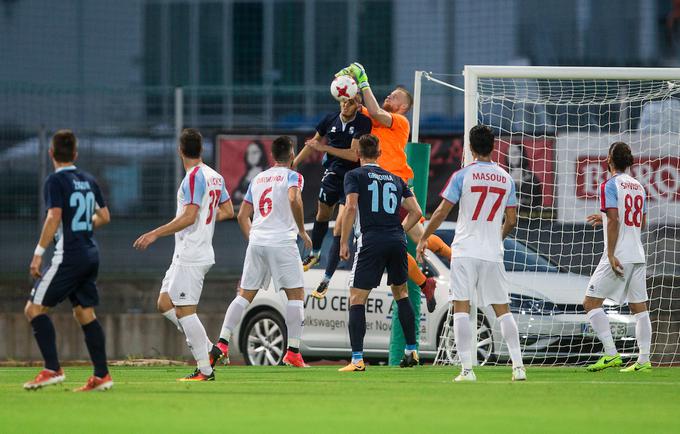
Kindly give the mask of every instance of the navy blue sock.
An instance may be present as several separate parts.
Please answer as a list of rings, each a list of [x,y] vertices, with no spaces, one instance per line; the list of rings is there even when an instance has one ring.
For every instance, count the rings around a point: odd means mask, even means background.
[[[340,246],[340,236],[334,236],[333,241],[331,247],[329,251],[329,256],[327,259],[327,264],[325,272],[325,278],[330,280],[335,272],[338,266],[340,260],[339,256]]]
[[[94,375],[100,378],[106,376],[108,372],[105,343],[105,337],[103,329],[97,319],[85,325],[81,326],[85,336],[85,340],[94,368]]]
[[[352,352],[354,353],[363,352],[363,344],[366,331],[366,327],[365,306],[362,304],[358,304],[350,306],[349,315],[349,330]]]
[[[312,251],[316,252],[320,251],[323,243],[324,238],[328,230],[329,225],[329,221],[322,222],[315,219],[313,226],[311,238],[312,242]]]
[[[45,364],[45,368],[55,371],[59,370],[60,366],[57,355],[56,340],[56,334],[55,329],[51,320],[45,313],[37,316],[30,321],[33,331],[33,333],[44,360]]]
[[[408,297],[405,297],[397,301],[399,320],[404,334],[405,340],[407,345],[416,345],[416,328],[414,311]]]

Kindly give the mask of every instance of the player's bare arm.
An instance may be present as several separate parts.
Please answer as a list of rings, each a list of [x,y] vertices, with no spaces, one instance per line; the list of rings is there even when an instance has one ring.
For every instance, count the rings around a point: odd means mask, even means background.
[[[358,139],[352,139],[351,145],[351,149],[343,149],[337,148],[318,142],[313,142],[311,145],[312,148],[320,152],[325,152],[340,158],[355,162],[360,160],[357,153],[358,145]]]
[[[194,224],[199,214],[199,206],[194,204],[190,204],[185,206],[182,214],[178,216],[168,223],[142,235],[134,242],[133,246],[139,250],[145,250],[150,245],[155,242],[158,238],[174,234]]]
[[[402,207],[408,211],[408,215],[402,224],[405,232],[409,231],[417,224],[418,224],[422,216],[422,211],[417,201],[414,196],[412,196],[405,199],[402,203]]]
[[[297,168],[300,164],[307,160],[310,156],[315,150],[315,145],[320,143],[322,137],[317,131],[313,138],[305,142],[305,145],[295,158],[292,165],[293,169]]]
[[[502,229],[502,239],[504,239],[513,231],[516,226],[517,222],[517,207],[507,207],[505,211],[505,217]]]
[[[103,226],[111,222],[110,213],[107,206],[102,208],[98,208],[96,209],[92,219],[93,227],[96,228]]]
[[[38,278],[42,276],[40,270],[42,263],[42,255],[54,238],[62,219],[62,208],[50,208],[45,219],[39,240],[30,265],[30,273],[33,278]]]
[[[244,236],[246,240],[250,240],[249,239],[252,223],[252,218],[254,210],[253,206],[250,202],[245,201],[241,204],[237,218],[238,223]]]
[[[382,108],[380,106],[370,87],[362,88],[362,93],[364,100],[364,106],[366,107],[371,118],[388,128],[392,127],[393,120],[392,115],[388,112]],[[390,97],[388,95],[388,100]]]
[[[618,238],[619,221],[618,214],[618,209],[614,208],[606,209],[607,219],[607,226],[605,229],[607,232],[607,253],[610,264],[614,273],[618,276],[623,276],[623,266],[614,254]]]
[[[453,208],[454,204],[446,200],[442,200],[438,207],[432,215],[428,224],[424,231],[422,236],[417,246],[417,261],[423,262],[428,243],[428,239],[439,227],[446,219]]]
[[[349,244],[349,239],[355,220],[358,207],[358,193],[351,193],[346,196],[346,201],[344,213],[342,217],[342,222],[340,248],[340,258],[343,260],[348,260],[350,255]]]
[[[587,223],[594,227],[598,227],[596,226],[602,225],[602,218],[601,214],[597,213],[598,214],[593,214],[588,216],[586,219]]]
[[[217,213],[217,221],[223,221],[228,219],[232,219],[235,215],[232,201],[228,200],[219,205]]]
[[[294,187],[290,187],[288,190],[288,197],[292,213],[298,228],[299,235],[303,241],[305,248],[309,249],[313,246],[310,238],[306,232],[304,226],[304,215],[302,197],[300,188]]]

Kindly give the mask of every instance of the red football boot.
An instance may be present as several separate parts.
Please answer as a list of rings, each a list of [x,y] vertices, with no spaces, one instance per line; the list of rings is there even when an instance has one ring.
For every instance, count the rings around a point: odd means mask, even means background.
[[[101,391],[105,391],[111,389],[114,383],[109,373],[107,373],[103,378],[97,377],[93,375],[88,380],[84,386],[77,388],[72,391],[77,392]]]
[[[283,359],[283,363],[289,366],[303,368],[310,367],[304,361],[300,353],[296,353],[290,350],[288,350]]]
[[[47,369],[41,370],[37,376],[31,381],[27,382],[22,386],[27,390],[36,390],[49,385],[55,385],[61,383],[65,380],[65,376],[64,372],[62,368],[58,369],[60,370],[55,371]]]
[[[435,292],[436,286],[436,282],[434,278],[431,277],[426,279],[424,285],[421,289],[426,298],[427,310],[431,313],[435,311],[436,305]]]
[[[222,359],[222,363],[226,365],[230,363],[229,356],[229,349],[228,345],[221,342],[216,343],[218,344],[214,344],[209,354],[210,358],[210,366],[214,368],[217,363]]]

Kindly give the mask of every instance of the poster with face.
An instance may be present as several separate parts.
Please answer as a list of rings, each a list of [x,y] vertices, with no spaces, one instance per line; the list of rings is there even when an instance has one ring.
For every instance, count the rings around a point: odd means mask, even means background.
[[[216,139],[216,153],[217,169],[224,178],[228,190],[236,207],[240,205],[244,198],[251,180],[257,175],[271,166],[271,144],[277,136],[243,135],[218,135]]]
[[[554,207],[555,183],[554,138],[548,137],[533,137],[524,135],[516,137],[501,137],[496,140],[493,159],[501,165],[510,175],[515,183],[520,209],[532,210],[539,207],[550,208]]]
[[[519,136],[497,138],[492,156],[492,160],[496,162],[507,171],[515,181],[520,207],[529,210],[554,207],[555,183],[554,138],[540,137]],[[464,160],[464,150],[463,139],[462,135],[443,137],[424,137],[420,141],[431,144],[430,176],[428,192],[427,211],[432,212],[440,202],[439,193],[446,185],[452,173],[460,169]]]

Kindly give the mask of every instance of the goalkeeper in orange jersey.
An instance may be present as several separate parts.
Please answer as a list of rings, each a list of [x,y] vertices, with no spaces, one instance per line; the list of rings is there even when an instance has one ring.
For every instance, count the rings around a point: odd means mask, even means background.
[[[335,76],[344,75],[350,75],[354,77],[363,95],[363,103],[362,112],[370,117],[372,121],[372,134],[378,137],[381,145],[382,154],[378,159],[378,164],[386,170],[400,177],[408,184],[413,178],[414,174],[407,162],[405,149],[410,133],[410,124],[405,115],[411,108],[413,100],[409,92],[402,86],[397,86],[385,99],[381,108],[371,89],[365,70],[361,64],[355,62],[338,72]],[[436,306],[434,294],[436,283],[433,278],[427,278],[419,267],[415,259],[409,253],[408,258],[408,273],[411,280],[418,284],[426,297],[428,311],[433,312]],[[428,240],[428,249],[450,260],[452,249],[437,236],[431,236]],[[417,244],[424,231],[422,221],[408,232],[409,237]],[[404,219],[406,214],[402,208],[399,212]]]

